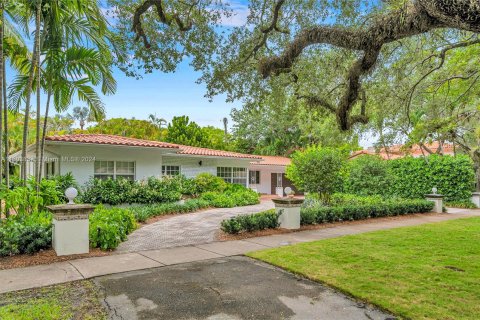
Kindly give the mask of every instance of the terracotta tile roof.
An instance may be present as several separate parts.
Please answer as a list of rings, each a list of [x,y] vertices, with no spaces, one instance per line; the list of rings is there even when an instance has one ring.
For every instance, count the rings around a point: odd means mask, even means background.
[[[227,151],[210,149],[206,148],[196,147],[181,145],[177,145],[181,150],[176,154],[193,155],[205,156],[224,157],[235,158],[256,159],[260,160],[263,158],[260,156],[240,153]]]
[[[378,152],[370,149],[364,150],[355,151],[350,155],[349,159],[355,158],[361,155],[377,155],[386,160],[391,159],[395,159],[404,157],[408,155],[415,157],[418,157],[429,154],[425,149],[420,147],[421,146],[416,144],[409,147],[402,145],[393,145],[386,148],[381,148]],[[442,147],[444,155],[454,155],[454,148],[453,144],[448,143],[444,143]],[[439,142],[433,142],[433,143],[423,145],[435,153],[439,146]]]
[[[71,134],[69,135],[51,136],[47,136],[45,140],[50,141],[63,142],[76,143],[97,144],[114,145],[123,146],[146,147],[171,148],[178,149],[178,146],[173,144],[162,142],[145,140],[120,136],[103,134]]]
[[[261,162],[251,162],[251,164],[262,165],[269,165],[286,166],[290,164],[291,163],[291,159],[286,157],[276,156],[262,156],[260,157],[264,160]]]
[[[70,134],[72,135],[50,136],[46,137],[47,141],[65,142],[74,143],[102,144],[123,146],[146,147],[171,148],[179,150],[176,154],[208,156],[223,157],[235,158],[256,159],[260,160],[263,159],[259,156],[226,151],[195,147],[169,143],[156,141],[145,140],[120,136],[103,134]]]

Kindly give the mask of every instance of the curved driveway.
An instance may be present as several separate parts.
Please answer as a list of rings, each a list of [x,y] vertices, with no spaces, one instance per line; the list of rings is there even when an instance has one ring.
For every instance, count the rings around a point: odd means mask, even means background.
[[[251,206],[228,208],[223,208],[211,209],[196,213],[183,214],[159,221],[145,226],[135,231],[128,236],[128,240],[120,244],[116,251],[119,252],[129,252],[147,250],[151,250],[171,247],[202,244],[215,241],[215,233],[219,230],[221,221],[230,217],[245,214],[250,214],[274,208],[272,200],[262,200],[260,204]]]

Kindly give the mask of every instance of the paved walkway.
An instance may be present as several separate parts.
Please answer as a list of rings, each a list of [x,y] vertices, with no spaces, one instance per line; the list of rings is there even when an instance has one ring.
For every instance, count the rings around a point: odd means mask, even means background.
[[[476,216],[480,216],[480,210],[468,210],[454,209],[452,213],[433,216],[414,216],[400,220],[380,221],[376,222],[372,220],[362,223],[347,225],[338,225],[322,229],[253,238],[242,240],[209,243],[190,246],[178,247],[117,254],[108,256],[80,259],[46,265],[28,267],[0,271],[0,293],[45,286],[72,281],[106,275],[178,264],[239,255],[252,251],[298,243],[338,237],[351,234],[431,223]]]
[[[128,240],[124,242],[117,248],[116,252],[132,252],[144,250],[149,250],[172,247],[207,243],[215,241],[215,234],[218,230],[221,221],[225,219],[243,214],[250,214],[274,208],[274,203],[270,200],[262,200],[260,204],[251,206],[228,208],[224,208],[212,209],[197,213],[183,214],[147,225],[135,231],[128,236]]]

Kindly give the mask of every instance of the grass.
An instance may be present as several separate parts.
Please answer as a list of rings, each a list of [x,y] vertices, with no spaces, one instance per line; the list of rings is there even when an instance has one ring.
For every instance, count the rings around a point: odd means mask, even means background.
[[[99,320],[108,318],[100,301],[101,295],[93,282],[87,280],[29,290],[19,291],[0,295],[0,319],[5,320],[61,320],[66,319]]]
[[[307,243],[255,252],[248,255],[317,281],[323,282],[353,296],[378,306],[403,318],[412,319],[479,319],[480,309],[480,218],[476,217],[439,223],[381,231]]]

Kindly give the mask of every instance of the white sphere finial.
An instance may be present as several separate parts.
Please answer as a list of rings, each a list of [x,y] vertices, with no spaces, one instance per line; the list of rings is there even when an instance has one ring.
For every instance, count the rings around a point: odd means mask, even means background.
[[[438,191],[436,187],[433,187],[432,189],[432,193],[435,194],[437,194],[437,190]]]
[[[294,194],[293,190],[291,189],[293,188],[287,187],[284,189],[284,191],[287,196],[290,196]]]
[[[77,189],[73,187],[70,187],[65,190],[65,195],[68,200],[69,200],[68,204],[74,204],[74,200],[76,196],[77,198],[78,193]]]

